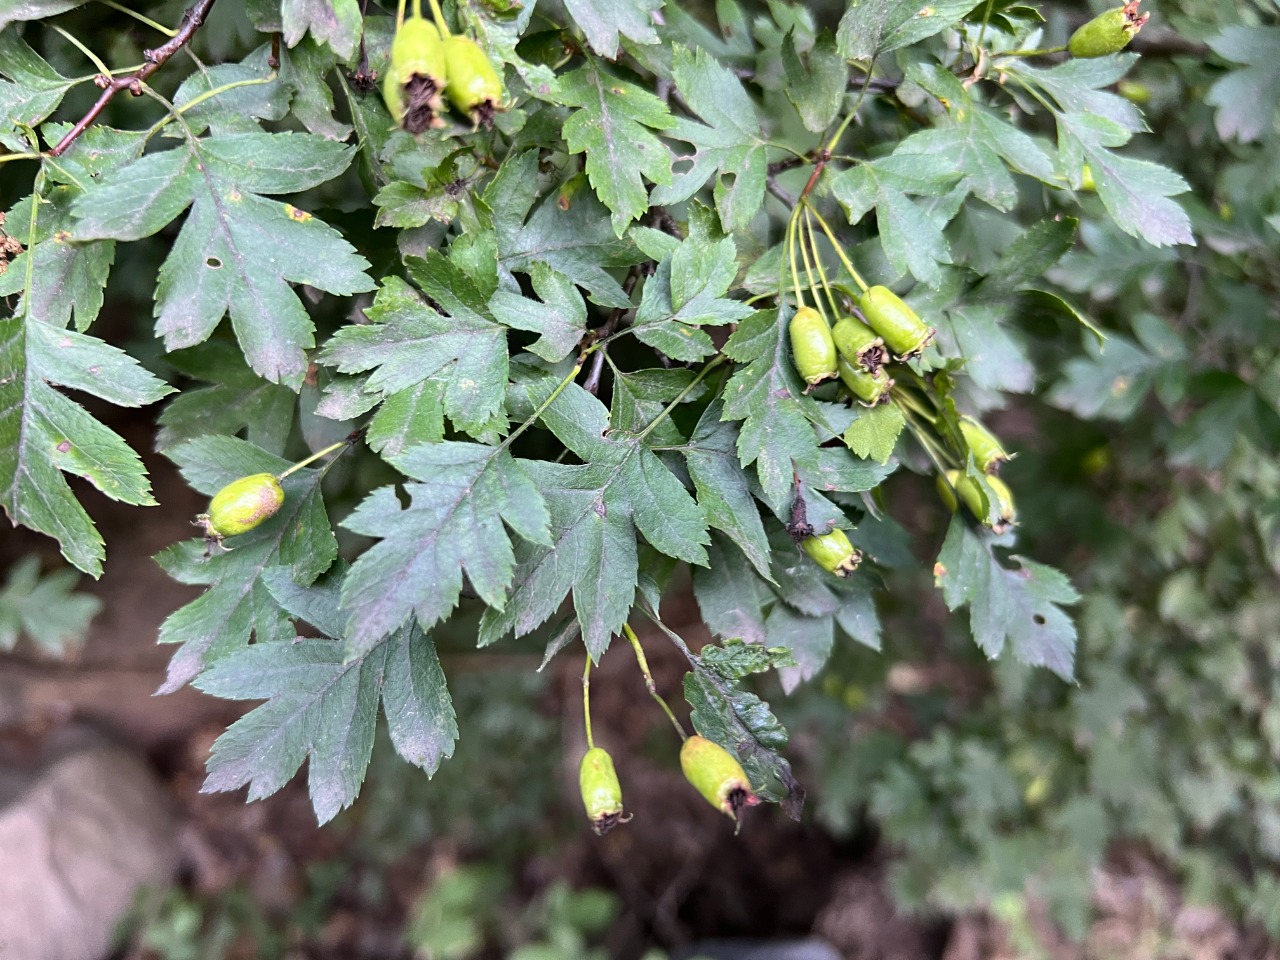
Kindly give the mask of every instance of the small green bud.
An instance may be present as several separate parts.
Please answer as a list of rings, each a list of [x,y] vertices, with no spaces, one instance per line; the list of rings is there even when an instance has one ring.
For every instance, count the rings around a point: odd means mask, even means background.
[[[689,782],[711,805],[736,821],[741,809],[760,803],[759,798],[754,793],[743,769],[734,756],[714,742],[695,734],[686,739],[680,753],[682,771]]]
[[[276,513],[284,501],[284,492],[277,478],[270,473],[261,473],[240,478],[222,488],[210,501],[208,512],[199,516],[196,522],[204,527],[208,536],[216,540],[248,532]]]
[[[874,374],[879,367],[888,362],[889,356],[884,344],[884,339],[864,323],[853,317],[843,317],[835,324],[832,334],[837,350],[849,363],[859,366]]]
[[[880,335],[899,360],[904,360],[918,356],[936,335],[936,330],[924,323],[910,307],[887,287],[874,285],[863,293],[859,302],[859,307],[871,328]]]
[[[472,118],[474,122],[487,128],[492,126],[493,116],[504,96],[503,84],[483,49],[471,38],[460,35],[453,35],[442,40],[447,76],[446,94],[455,108]]]
[[[960,432],[979,469],[986,474],[997,474],[1002,464],[1010,459],[1009,455],[1005,450],[997,437],[978,421],[971,417],[965,416],[960,419]]]
[[[1072,56],[1082,58],[1098,57],[1117,53],[1124,49],[1150,17],[1150,13],[1138,14],[1139,0],[1131,0],[1122,6],[1108,10],[1089,21],[1075,31],[1068,41],[1068,49]]]
[[[826,571],[842,578],[846,577],[857,568],[862,559],[862,553],[853,546],[844,531],[837,529],[825,535],[815,535],[806,537],[801,544],[807,554]]]
[[[435,24],[423,18],[411,17],[401,24],[392,41],[389,63],[383,87],[384,99],[395,122],[408,132],[417,135],[428,129],[441,127],[445,123],[440,119],[441,97],[446,85],[447,70],[444,47]]]
[[[789,331],[794,363],[797,371],[810,387],[835,376],[837,355],[830,326],[820,313],[812,307],[800,307],[790,320]]]
[[[873,373],[847,360],[842,355],[838,358],[837,369],[842,382],[867,408],[890,401],[890,391],[895,382],[887,373],[884,366],[877,367]]]
[[[603,748],[596,747],[587,751],[581,760],[579,773],[581,797],[588,817],[596,834],[603,835],[616,826],[629,820],[630,816],[624,813],[621,789],[611,756]]]
[[[1087,163],[1082,166],[1080,173],[1080,185],[1079,189],[1084,192],[1096,192],[1096,183],[1090,166]]]

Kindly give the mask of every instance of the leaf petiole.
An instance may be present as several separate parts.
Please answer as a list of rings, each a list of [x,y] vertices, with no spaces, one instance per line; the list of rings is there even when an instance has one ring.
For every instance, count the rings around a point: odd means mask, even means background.
[[[659,705],[670,720],[681,740],[686,740],[688,735],[666,701],[659,695],[644,652],[636,634],[629,624],[623,623],[623,631],[632,647],[645,680],[646,686],[651,696]]]

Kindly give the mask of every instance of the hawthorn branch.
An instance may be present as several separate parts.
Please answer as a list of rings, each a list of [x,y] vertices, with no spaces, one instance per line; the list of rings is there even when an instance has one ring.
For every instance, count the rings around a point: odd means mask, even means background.
[[[185,11],[178,29],[174,36],[159,47],[144,51],[145,64],[134,73],[118,77],[100,76],[94,81],[104,90],[98,99],[88,111],[48,153],[53,157],[61,156],[95,121],[118,92],[127,89],[134,97],[142,94],[142,85],[179,50],[186,46],[203,23],[215,0],[198,0],[195,4]]]

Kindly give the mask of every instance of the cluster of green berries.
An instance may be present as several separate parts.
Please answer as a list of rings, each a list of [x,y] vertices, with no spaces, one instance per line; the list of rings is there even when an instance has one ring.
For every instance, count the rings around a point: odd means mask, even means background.
[[[735,821],[742,810],[760,802],[739,762],[731,753],[712,741],[696,734],[686,738],[680,752],[681,768],[688,782],[714,807]],[[631,818],[624,812],[621,788],[611,756],[603,748],[593,747],[582,758],[579,773],[580,791],[585,810],[595,832],[601,836],[615,826]]]
[[[467,115],[476,125],[491,126],[494,113],[499,109],[504,93],[502,82],[483,49],[472,39],[462,35],[443,34],[434,22],[419,16],[409,16],[397,29],[391,48],[389,65],[383,85],[384,99],[396,124],[414,135],[445,125],[441,115],[444,96],[460,112]]]

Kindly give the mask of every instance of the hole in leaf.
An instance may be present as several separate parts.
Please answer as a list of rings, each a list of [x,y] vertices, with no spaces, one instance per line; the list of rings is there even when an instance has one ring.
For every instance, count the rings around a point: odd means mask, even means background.
[[[1037,613],[1033,615],[1033,622],[1038,625],[1044,625],[1046,622],[1046,618],[1042,615]]]
[[[206,259],[206,266],[215,269],[222,267],[222,263],[220,259],[215,257],[210,257]]]

